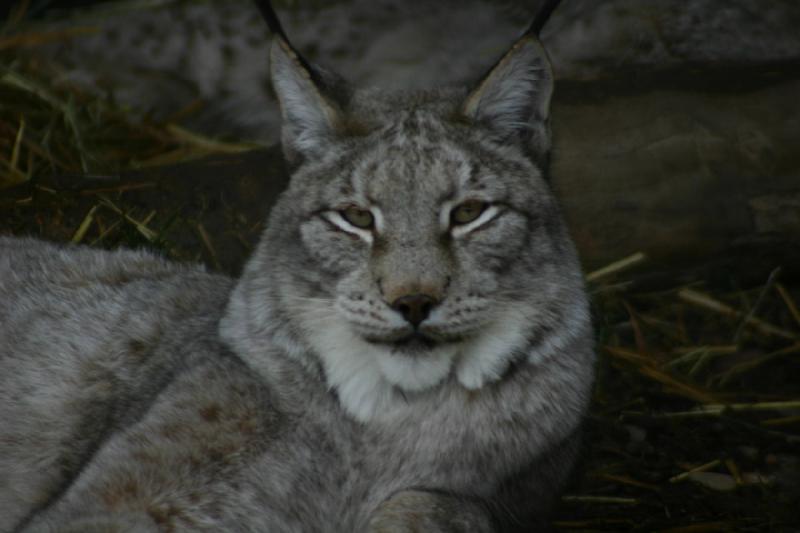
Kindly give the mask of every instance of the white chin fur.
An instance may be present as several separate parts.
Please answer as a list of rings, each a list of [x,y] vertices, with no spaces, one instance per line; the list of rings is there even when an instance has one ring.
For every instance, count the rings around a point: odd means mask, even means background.
[[[407,402],[401,391],[420,392],[435,386],[448,377],[456,352],[456,347],[443,347],[416,357],[400,354],[393,354],[387,348],[367,342],[355,333],[342,317],[330,312],[323,317],[311,312],[307,319],[306,330],[314,350],[320,357],[329,386],[336,389],[343,408],[355,418],[363,422],[386,416]]]
[[[379,367],[385,379],[394,385],[406,391],[415,392],[423,391],[436,385],[443,381],[449,373],[457,348],[452,345],[439,347],[421,355],[392,354],[389,350],[379,346],[373,349]]]
[[[456,375],[459,382],[467,389],[475,390],[501,377],[514,357],[527,344],[526,333],[529,328],[529,319],[515,308],[511,308],[482,331],[477,337],[464,347],[456,367]]]
[[[526,347],[531,315],[518,308],[510,307],[471,341],[463,344],[442,346],[420,355],[393,354],[388,347],[368,343],[355,333],[343,317],[335,311],[320,313],[318,309],[305,312],[305,328],[313,350],[319,355],[329,387],[336,389],[343,408],[356,419],[363,422],[389,418],[399,409],[406,407],[410,401],[403,393],[423,392],[443,383],[452,372],[460,384],[469,390],[477,390],[501,377],[511,363]],[[530,363],[537,364],[567,344],[574,334],[569,333],[546,339],[541,346],[527,355]],[[564,319],[568,332],[580,331],[587,320],[584,306],[576,305]]]

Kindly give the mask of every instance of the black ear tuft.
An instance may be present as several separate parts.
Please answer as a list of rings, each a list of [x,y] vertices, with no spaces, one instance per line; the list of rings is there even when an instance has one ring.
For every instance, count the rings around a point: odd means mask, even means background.
[[[331,94],[342,87],[332,87],[333,74],[327,75],[328,83],[320,71],[312,66],[291,44],[269,0],[256,0],[256,4],[270,29],[275,35],[270,53],[272,83],[279,100],[283,118],[282,131],[282,141],[284,153],[288,162],[294,164],[322,153],[328,143],[332,141],[341,119],[341,112],[339,106]]]
[[[539,9],[530,25],[525,33],[539,38],[542,29],[550,18],[553,12],[561,2],[561,0],[545,0],[544,4]]]
[[[462,111],[469,119],[489,127],[503,140],[519,142],[527,149],[533,158],[541,162],[546,162],[549,155],[550,143],[549,118],[550,101],[554,83],[550,60],[537,37],[561,0],[546,0],[524,34],[481,80],[464,101]]]
[[[271,52],[271,76],[273,85],[279,100],[283,118],[282,131],[282,141],[284,153],[288,162],[293,165],[305,159],[314,158],[322,154],[334,139],[342,121],[342,113],[337,103],[327,95],[320,77],[312,74],[313,70],[308,70],[290,44],[278,35],[273,42]]]
[[[270,30],[275,34],[283,38],[288,42],[288,39],[280,21],[269,0],[254,0],[255,3]]]

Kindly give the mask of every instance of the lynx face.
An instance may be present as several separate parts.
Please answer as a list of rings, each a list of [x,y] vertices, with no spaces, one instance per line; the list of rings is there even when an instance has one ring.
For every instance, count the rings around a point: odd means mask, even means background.
[[[548,356],[576,335],[585,333],[588,320],[574,253],[556,205],[543,176],[549,145],[547,117],[552,81],[547,60],[537,42],[529,37],[521,39],[472,92],[445,90],[391,97],[377,91],[355,92],[338,88],[338,101],[324,91],[322,79],[309,73],[285,41],[276,38],[272,56],[273,79],[284,113],[283,145],[288,161],[295,167],[289,189],[274,208],[262,249],[248,268],[251,275],[262,276],[269,293],[260,297],[294,329],[321,361],[325,377],[348,411],[361,421],[388,415],[411,395],[427,393],[448,380],[473,391],[501,378],[513,362]],[[258,301],[258,292],[251,287],[250,301]]]

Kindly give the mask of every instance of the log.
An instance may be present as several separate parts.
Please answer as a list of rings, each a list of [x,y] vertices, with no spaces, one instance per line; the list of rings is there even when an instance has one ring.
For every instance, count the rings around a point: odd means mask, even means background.
[[[703,264],[735,275],[762,278],[776,266],[783,266],[785,276],[798,274],[800,267],[800,129],[800,69],[795,65],[770,66],[719,72],[670,72],[617,76],[616,81],[558,82],[553,113],[554,146],[551,177],[587,270],[592,270],[636,252],[643,252],[656,268]],[[203,260],[218,269],[236,273],[261,231],[266,213],[288,180],[277,146],[268,149],[125,173],[117,180],[57,178],[2,191],[0,231],[34,233],[59,240],[72,239],[92,208],[99,205],[94,215],[107,217],[81,239],[90,242],[98,238],[116,215],[107,203],[121,206],[139,222],[151,211],[156,211],[147,224],[159,231],[172,256]],[[100,245],[132,244],[124,239],[101,240]],[[186,222],[162,229],[170,219]],[[70,202],[56,201],[66,194]]]
[[[656,262],[694,262],[720,259],[729,266],[742,262],[736,269],[763,275],[780,264],[797,272],[800,256],[800,134],[800,64],[745,67],[715,72],[707,67],[700,71],[684,70],[639,76],[619,76],[615,82],[563,83],[558,86],[554,118],[555,151],[552,172],[577,244],[588,267],[592,268],[636,252],[643,252]]]

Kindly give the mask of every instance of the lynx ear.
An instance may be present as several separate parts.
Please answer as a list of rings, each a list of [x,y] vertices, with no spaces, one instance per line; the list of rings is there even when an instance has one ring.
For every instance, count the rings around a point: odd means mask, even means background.
[[[341,112],[336,102],[325,94],[326,86],[320,73],[312,68],[292,47],[282,35],[275,35],[271,50],[271,79],[280,103],[283,121],[282,128],[282,143],[285,156],[289,163],[295,163],[321,154],[333,139],[338,126],[341,121]]]
[[[462,111],[469,119],[493,129],[499,138],[522,143],[536,159],[546,159],[550,145],[550,136],[548,123],[550,102],[553,86],[553,75],[547,54],[537,39],[529,33],[525,33],[477,85],[463,103]]]

